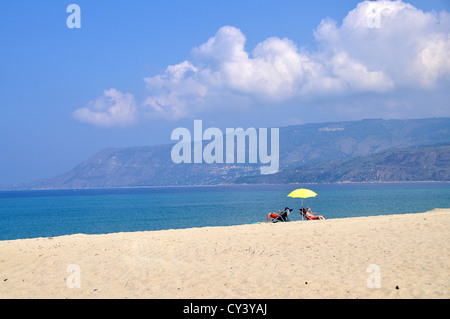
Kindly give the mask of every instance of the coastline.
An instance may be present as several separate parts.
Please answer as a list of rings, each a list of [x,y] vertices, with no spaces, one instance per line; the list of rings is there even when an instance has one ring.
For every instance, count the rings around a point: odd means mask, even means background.
[[[235,226],[222,226],[96,235],[75,234],[58,237],[10,240],[0,242],[0,298],[212,298],[282,298],[450,298],[450,245],[448,238],[450,227],[450,209],[436,209],[425,213],[343,218],[323,221],[298,221],[287,223],[260,223]],[[379,287],[370,287],[369,280],[379,273]],[[68,287],[77,273],[79,287]]]
[[[403,183],[407,184],[422,183],[437,183],[450,184],[450,181],[446,180],[443,181],[439,180],[426,180],[424,181],[360,181],[362,182],[355,181],[351,181],[311,183],[246,183],[210,184],[178,185],[162,185],[130,186],[104,187],[69,188],[19,188],[21,187],[13,188],[5,188],[9,185],[0,185],[0,192],[29,191],[53,191],[86,190],[109,190],[132,189],[141,189],[174,188],[206,187],[247,186],[274,186],[287,185],[291,186],[296,185],[329,185],[352,184],[399,184]]]

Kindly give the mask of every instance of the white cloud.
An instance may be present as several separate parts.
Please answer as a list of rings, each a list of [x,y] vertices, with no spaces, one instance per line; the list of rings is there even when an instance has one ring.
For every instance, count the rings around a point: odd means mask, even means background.
[[[105,90],[102,96],[93,101],[89,102],[86,107],[75,110],[72,115],[74,118],[83,122],[105,127],[116,126],[126,126],[134,123],[136,119],[136,109],[137,111],[135,100],[132,94],[128,93],[124,94],[114,89]]]
[[[306,82],[304,86],[300,88],[302,96],[317,96],[325,94],[329,96],[355,93],[360,92],[384,92],[392,89],[394,85],[391,79],[381,71],[369,71],[365,65],[349,57],[348,52],[342,51],[323,61],[319,66],[319,70],[316,75],[309,78]]]
[[[447,77],[450,73],[449,65],[450,61],[449,39],[450,26],[449,14],[445,12],[438,13],[421,11],[409,4],[398,1],[366,1],[361,3],[347,15],[340,27],[336,22],[328,19],[323,20],[315,32],[316,37],[325,52],[336,54],[340,52],[345,52],[354,59],[371,70],[381,72],[392,80],[394,87],[406,87],[427,88],[434,87],[440,79]],[[378,25],[374,19],[374,17],[378,17]]]
[[[311,67],[309,58],[299,52],[295,44],[288,39],[270,38],[257,45],[251,55],[244,50],[245,37],[239,29],[231,26],[225,26],[218,30],[215,36],[211,38],[205,43],[192,50],[193,56],[197,63],[197,67],[188,61],[168,67],[164,74],[144,79],[151,94],[144,103],[147,112],[150,108],[151,114],[176,119],[188,116],[219,104],[223,105],[224,98],[230,102],[240,100],[248,105],[248,96],[252,100],[268,100],[274,102],[278,102],[299,94],[297,81],[302,81],[302,75]]]
[[[279,99],[293,94],[295,82],[301,75],[304,67],[301,63],[307,63],[308,58],[299,53],[295,44],[288,39],[270,38],[257,45],[251,55],[244,50],[245,37],[239,29],[229,26],[220,29],[216,34],[204,44],[193,50],[194,56],[202,62],[201,80],[211,84],[215,90],[220,89],[230,90],[245,94],[262,95],[267,98]]]
[[[192,65],[189,61],[185,61],[179,64],[169,66],[163,74],[149,78],[145,78],[146,86],[151,95],[144,101],[143,105],[142,112],[151,117],[156,117],[160,116],[175,119],[183,118],[189,116],[189,103],[200,102],[201,98],[206,96],[208,89],[206,85],[197,80],[197,75],[198,69]]]
[[[368,93],[372,94],[391,93],[401,90],[417,89],[427,91],[435,89],[450,79],[450,13],[424,12],[403,1],[363,1],[343,19],[341,25],[329,18],[323,19],[314,32],[319,48],[314,52],[297,46],[291,39],[273,37],[261,42],[250,53],[245,50],[246,37],[239,29],[232,26],[225,26],[219,29],[216,34],[204,43],[192,50],[192,60],[168,66],[164,73],[144,79],[149,93],[138,111],[150,118],[178,119],[197,116],[208,110],[240,103],[244,106],[256,107],[261,103],[282,107],[284,102],[295,100],[299,102],[307,100],[340,97]],[[113,106],[98,111],[92,110],[92,106],[78,110],[74,115],[79,119],[98,125],[131,123],[136,111],[131,95],[122,95],[115,98]],[[354,107],[362,108],[357,102]],[[114,108],[120,112],[111,112]]]
[[[422,85],[428,88],[433,88],[441,77],[442,78],[448,77],[450,73],[450,36],[443,34],[433,34],[426,38],[422,38],[418,44],[418,51],[412,66],[412,70],[416,75]]]

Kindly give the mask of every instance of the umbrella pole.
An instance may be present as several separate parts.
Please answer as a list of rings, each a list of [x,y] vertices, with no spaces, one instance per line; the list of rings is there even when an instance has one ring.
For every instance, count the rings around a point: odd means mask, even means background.
[[[302,210],[301,214],[302,218],[302,222],[304,220],[303,213],[303,197],[302,199]]]

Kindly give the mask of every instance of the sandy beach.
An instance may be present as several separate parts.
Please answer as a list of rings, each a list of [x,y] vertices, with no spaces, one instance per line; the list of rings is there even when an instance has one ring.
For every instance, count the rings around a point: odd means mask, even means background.
[[[425,213],[337,219],[322,221],[301,221],[271,224],[261,223],[236,226],[194,228],[190,229],[91,235],[80,234],[50,238],[23,239],[0,242],[0,298],[249,298],[450,298],[450,209],[436,209]]]

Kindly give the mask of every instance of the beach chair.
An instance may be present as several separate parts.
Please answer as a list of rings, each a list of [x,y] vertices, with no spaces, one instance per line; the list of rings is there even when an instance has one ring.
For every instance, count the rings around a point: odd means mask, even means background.
[[[273,223],[280,222],[286,222],[290,221],[289,218],[290,212],[294,209],[290,209],[286,207],[284,211],[283,212],[275,213],[269,213],[268,216],[268,223],[271,217]]]
[[[289,218],[289,216],[291,212],[293,209],[289,209],[287,206],[284,211],[278,214],[278,217],[273,220],[272,222],[286,222],[290,221]]]

